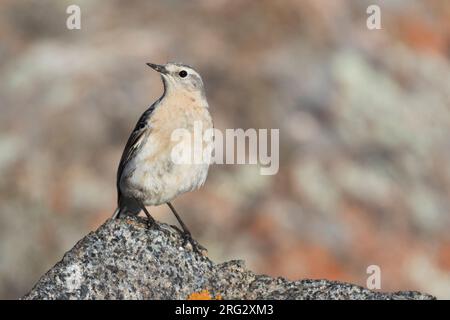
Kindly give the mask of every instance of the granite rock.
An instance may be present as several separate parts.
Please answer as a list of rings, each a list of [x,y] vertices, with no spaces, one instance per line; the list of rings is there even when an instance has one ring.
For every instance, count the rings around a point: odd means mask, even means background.
[[[191,245],[183,246],[183,240],[178,231],[170,225],[160,223],[148,229],[144,219],[137,217],[130,217],[125,219],[108,220],[97,230],[89,234],[81,240],[50,270],[41,278],[23,299],[185,299],[192,294],[206,290],[214,297],[218,295],[225,299],[434,299],[431,295],[410,291],[387,293],[372,291],[356,285],[328,280],[303,280],[293,281],[256,274],[246,268],[244,261],[236,260],[216,264],[202,254],[193,251]]]

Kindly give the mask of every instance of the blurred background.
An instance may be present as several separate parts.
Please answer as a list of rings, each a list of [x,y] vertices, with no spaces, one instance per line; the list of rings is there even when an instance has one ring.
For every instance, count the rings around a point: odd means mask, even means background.
[[[241,258],[256,272],[293,279],[306,278],[326,278],[366,285],[368,265],[380,265],[382,291],[422,290],[442,298],[450,298],[450,2],[445,0],[363,1],[325,0],[243,1],[46,1],[2,0],[0,12],[0,298],[19,298],[81,238],[111,216],[116,204],[115,173],[124,145],[140,114],[162,93],[161,79],[144,62],[180,61],[194,66],[202,75],[216,128],[280,128],[280,170],[275,176],[261,176],[256,165],[213,165],[204,189],[176,198],[174,204],[197,239],[209,249],[209,256],[217,262]],[[81,7],[81,30],[66,29],[66,7],[73,3]],[[366,8],[373,3],[381,7],[382,30],[368,30]],[[165,222],[176,223],[167,207],[149,208],[156,218]]]

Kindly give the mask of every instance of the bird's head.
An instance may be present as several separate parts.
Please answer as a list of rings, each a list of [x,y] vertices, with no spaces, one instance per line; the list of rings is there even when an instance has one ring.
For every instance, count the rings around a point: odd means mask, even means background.
[[[176,63],[170,62],[164,65],[159,65],[151,63],[147,63],[151,68],[160,73],[163,81],[166,92],[172,92],[176,90],[184,90],[193,93],[197,93],[204,96],[204,91],[203,82],[198,72],[191,67],[187,65]]]

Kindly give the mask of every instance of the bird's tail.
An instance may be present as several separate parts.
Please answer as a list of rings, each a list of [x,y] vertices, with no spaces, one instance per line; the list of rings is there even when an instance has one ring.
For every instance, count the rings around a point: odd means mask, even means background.
[[[126,214],[126,207],[117,207],[112,216],[112,220],[113,219],[119,218],[125,214]]]
[[[120,209],[121,208],[117,207],[112,216],[111,219],[116,219],[119,215]]]
[[[135,200],[128,198],[124,197],[120,197],[118,202],[118,206],[116,210],[114,212],[112,216],[112,219],[119,218],[129,215],[137,215],[141,211],[141,207],[139,205]]]

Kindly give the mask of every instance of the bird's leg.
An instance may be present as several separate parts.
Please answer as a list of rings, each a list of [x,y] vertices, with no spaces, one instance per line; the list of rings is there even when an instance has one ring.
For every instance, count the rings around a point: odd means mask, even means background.
[[[155,220],[150,214],[143,203],[135,198],[135,199],[141,208],[144,212],[147,217],[147,226],[149,229],[157,225]]]
[[[170,202],[167,202],[167,204],[175,216],[177,220],[181,226],[183,230],[183,234],[187,234],[187,235],[191,236],[191,233],[187,227],[181,219],[177,212],[173,206]],[[179,230],[178,227],[177,229]]]
[[[181,226],[183,230],[182,235],[184,240],[183,245],[184,246],[189,242],[190,242],[193,248],[197,253],[201,253],[201,251],[207,251],[206,248],[205,248],[196,241],[193,238],[191,233],[187,227],[181,219],[177,212],[173,206],[170,202],[167,202],[167,204],[175,216],[177,220]],[[177,227],[176,230],[180,231]]]

